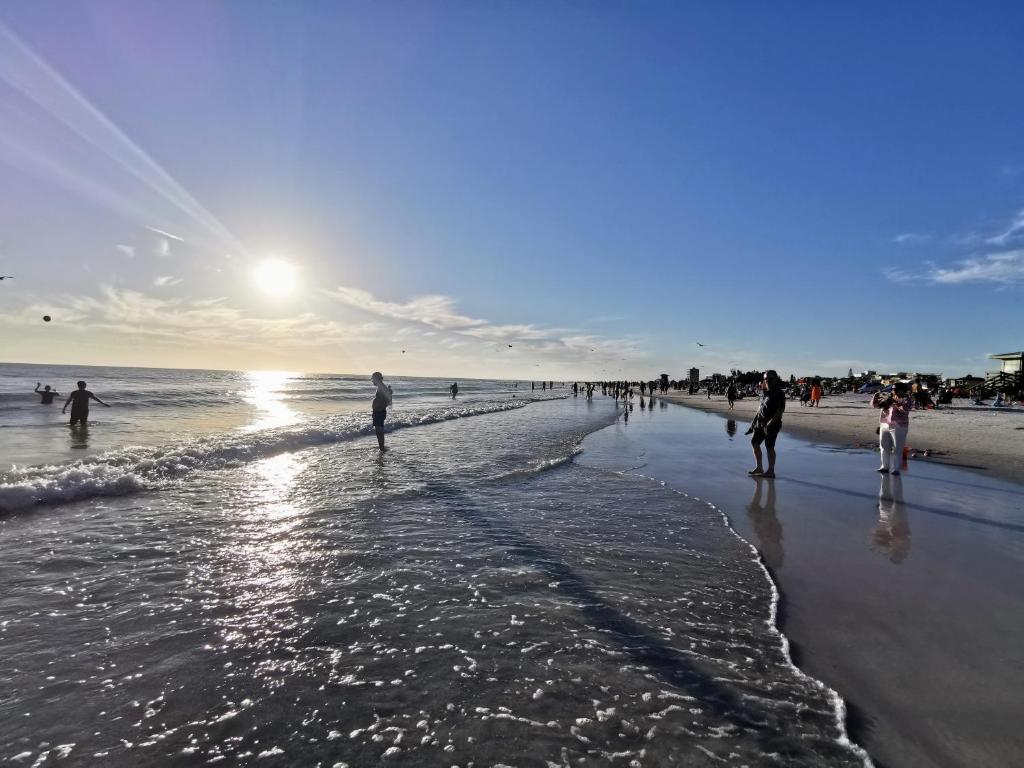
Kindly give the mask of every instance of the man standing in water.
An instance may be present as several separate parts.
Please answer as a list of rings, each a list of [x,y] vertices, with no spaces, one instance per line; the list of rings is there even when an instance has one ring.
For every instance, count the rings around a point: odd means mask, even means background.
[[[371,382],[376,386],[376,392],[372,402],[372,421],[379,446],[381,452],[385,451],[384,432],[384,426],[387,408],[393,403],[392,388],[384,382],[382,373],[374,372],[371,377]]]
[[[87,385],[85,381],[77,381],[77,390],[72,392],[69,396],[61,412],[66,413],[67,407],[70,403],[72,407],[70,419],[70,425],[73,426],[79,423],[86,427],[89,414],[89,399],[95,400],[105,407],[111,407],[85,388]]]
[[[764,373],[762,384],[763,393],[760,406],[746,434],[754,433],[751,439],[752,449],[756,463],[755,468],[747,473],[753,476],[761,476],[774,479],[776,458],[775,443],[782,425],[782,418],[786,403],[785,394],[776,370],[769,370]],[[765,443],[768,461],[767,472],[762,466],[761,442]]]
[[[457,397],[458,391],[458,384],[453,382],[449,388],[451,396],[453,400]]]
[[[48,405],[52,404],[55,396],[59,396],[59,394],[56,390],[52,390],[50,385],[46,385],[41,391],[40,389],[41,383],[38,381],[34,392],[40,395],[41,399],[40,404]]]

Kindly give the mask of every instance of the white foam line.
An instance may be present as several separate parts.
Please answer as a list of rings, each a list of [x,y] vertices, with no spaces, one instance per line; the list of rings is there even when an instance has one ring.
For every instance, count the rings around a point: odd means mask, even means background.
[[[864,768],[874,768],[874,763],[865,749],[851,740],[846,727],[847,710],[845,701],[839,693],[822,681],[805,673],[792,659],[789,639],[778,625],[778,608],[782,595],[756,547],[737,532],[727,514],[714,504],[670,487],[655,478],[637,473],[637,476],[659,483],[674,493],[705,504],[720,514],[726,529],[751,550],[753,560],[760,567],[771,590],[771,597],[769,613],[766,623],[771,633],[778,637],[785,660],[791,669],[801,678],[824,692],[832,704],[835,723],[839,734],[837,742],[848,749],[860,759]]]
[[[771,589],[772,596],[769,613],[766,623],[772,633],[779,638],[784,656],[788,664],[800,677],[826,693],[832,704],[836,726],[839,732],[838,743],[850,750],[860,758],[865,768],[873,768],[874,764],[866,750],[851,740],[846,727],[847,710],[845,701],[839,693],[822,681],[805,673],[793,662],[790,649],[790,641],[778,625],[778,608],[781,597],[779,590],[756,547],[738,533],[732,525],[728,515],[722,510],[710,502],[706,502],[711,509],[719,512],[727,529],[750,549],[754,560],[761,569]]]

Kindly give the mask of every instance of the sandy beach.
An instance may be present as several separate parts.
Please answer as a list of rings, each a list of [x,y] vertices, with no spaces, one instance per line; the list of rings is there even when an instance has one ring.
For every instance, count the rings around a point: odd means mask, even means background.
[[[747,412],[734,421],[666,404],[644,410],[636,407],[627,420],[587,437],[579,462],[655,479],[688,495],[713,503],[742,537],[756,547],[781,592],[779,624],[791,641],[800,668],[836,689],[847,702],[851,739],[865,747],[878,768],[996,768],[1016,764],[1024,746],[1017,720],[1024,671],[1018,640],[1024,630],[1024,608],[1017,583],[1024,556],[1019,539],[1024,530],[1020,485],[959,467],[914,460],[900,477],[875,474],[876,456],[864,449],[837,447],[844,433],[824,427],[839,407],[815,413],[788,415],[787,425],[817,423],[816,437],[809,442],[788,425],[779,440],[778,480],[756,480],[745,476],[751,460],[745,422],[754,400],[736,406]],[[844,420],[848,436],[862,423],[871,438],[871,412],[853,403]],[[948,414],[963,423],[989,414]],[[691,400],[708,410],[706,397]],[[960,452],[950,462],[969,463]],[[1005,460],[1000,471],[1012,472]]]
[[[1024,480],[1024,410],[959,407],[913,412],[907,443],[914,454],[913,460],[946,464],[1017,482]],[[797,400],[788,400],[783,430],[816,443],[829,443],[846,448],[874,448],[877,444],[878,412],[870,406],[870,396],[850,394],[826,397],[819,408],[802,407]],[[738,420],[749,422],[760,403],[755,397],[738,400],[731,412],[724,396],[714,395],[710,401],[704,392],[691,396],[684,392],[670,392],[656,397],[704,411],[732,415]]]

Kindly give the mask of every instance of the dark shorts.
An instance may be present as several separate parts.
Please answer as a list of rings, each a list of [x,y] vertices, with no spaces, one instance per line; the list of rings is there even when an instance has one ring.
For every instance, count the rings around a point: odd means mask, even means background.
[[[372,411],[372,422],[374,427],[383,427],[387,414],[386,410],[380,411]]]
[[[781,430],[781,425],[768,429],[758,427],[752,434],[751,441],[752,445],[758,445],[763,442],[769,448],[774,448],[778,435]]]
[[[84,425],[87,424],[88,418],[88,414],[78,414],[72,413],[70,419],[70,424],[73,425],[80,423]]]

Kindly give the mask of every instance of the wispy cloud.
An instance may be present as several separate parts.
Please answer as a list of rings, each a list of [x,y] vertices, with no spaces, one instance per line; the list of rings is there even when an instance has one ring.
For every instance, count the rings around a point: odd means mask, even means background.
[[[332,290],[323,290],[323,294],[340,302],[384,317],[418,322],[439,329],[451,330],[466,329],[485,325],[486,321],[459,314],[455,309],[455,301],[445,296],[429,295],[415,298],[405,303],[385,301],[377,298],[367,291],[349,287],[339,286]]]
[[[98,295],[68,295],[48,299],[45,305],[30,305],[18,313],[0,314],[0,321],[21,325],[38,325],[40,314],[45,313],[64,323],[73,323],[76,331],[91,331],[124,338],[143,337],[178,346],[193,344],[261,350],[271,345],[287,348],[317,349],[354,340],[362,340],[380,332],[380,325],[375,323],[354,324],[325,319],[309,312],[286,318],[270,318],[254,317],[228,304],[226,299],[220,297],[197,300],[158,297],[132,290],[121,290],[109,285],[101,285]]]
[[[135,250],[133,246],[125,244],[116,244],[115,247],[117,250],[129,258],[134,258],[135,254]]]
[[[926,263],[925,268],[919,271],[891,269],[885,271],[886,276],[890,281],[902,283],[922,283],[954,285],[968,283],[990,283],[1004,285],[1024,283],[1024,249],[1018,249],[993,253],[974,255],[956,262],[948,266],[942,266],[932,262]]]
[[[932,239],[932,235],[913,232],[906,232],[894,236],[891,241],[897,244],[911,244],[928,242]]]
[[[1008,226],[1001,232],[986,239],[987,243],[998,246],[1004,246],[1015,240],[1024,237],[1024,209],[1020,209],[1014,217]]]
[[[180,284],[184,280],[181,278],[167,275],[169,276],[159,276],[154,279],[153,284],[156,287],[168,287]]]
[[[569,360],[582,360],[592,356],[600,357],[614,354],[617,358],[637,354],[640,348],[639,339],[632,337],[607,338],[591,335],[565,328],[542,327],[531,324],[498,324],[461,313],[454,298],[440,295],[431,295],[416,297],[404,302],[385,301],[364,290],[339,285],[335,289],[321,291],[324,295],[342,303],[382,317],[425,325],[428,330],[420,331],[418,335],[433,337],[439,331],[507,348],[510,343],[513,350],[525,347],[533,352]],[[406,337],[416,331],[407,325],[397,330],[396,335]]]
[[[992,282],[1006,284],[1024,282],[1024,250],[1020,249],[972,257],[958,262],[956,266],[949,268],[934,268],[929,275],[935,283],[953,284],[969,282]]]

